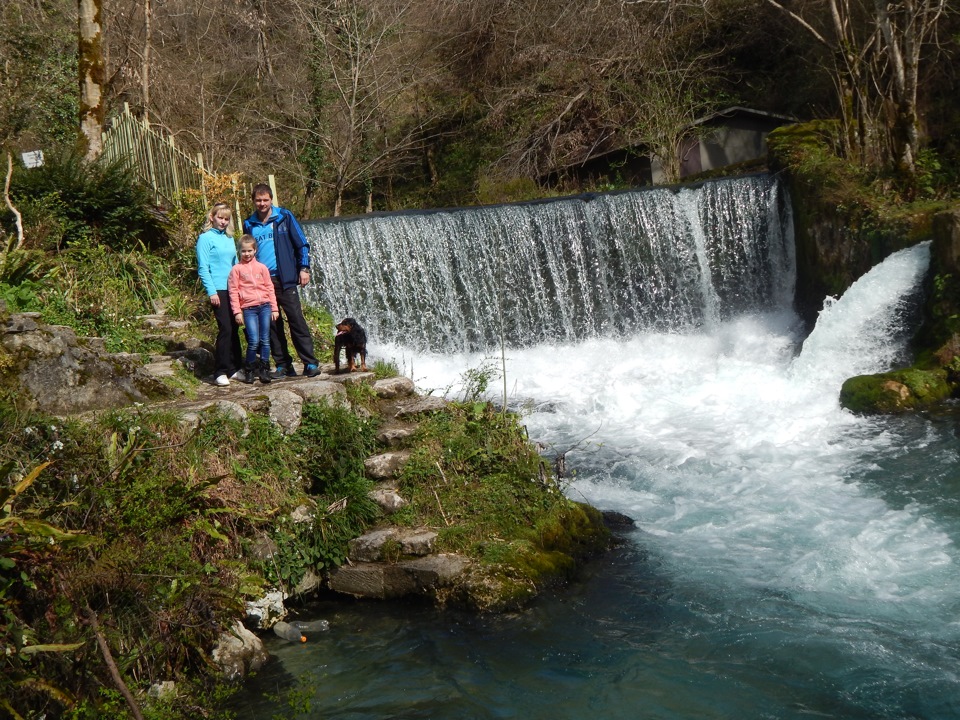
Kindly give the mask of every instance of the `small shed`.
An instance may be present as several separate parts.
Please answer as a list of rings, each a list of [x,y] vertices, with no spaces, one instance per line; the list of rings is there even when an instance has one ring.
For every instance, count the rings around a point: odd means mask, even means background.
[[[798,118],[737,106],[732,106],[701,118],[688,125],[689,133],[682,146],[680,161],[680,177],[684,178],[706,171],[765,157],[767,152],[766,139],[768,134],[777,127],[798,122]],[[665,183],[665,179],[661,165],[644,146],[622,146],[611,148],[577,163],[572,163],[550,174],[544,180],[555,183],[562,179],[590,185],[603,178],[616,177],[619,183],[640,186]]]
[[[690,126],[690,135],[683,145],[680,158],[681,178],[739,163],[766,157],[767,152],[766,137],[772,130],[783,125],[798,122],[793,117],[737,106],[733,106],[696,120]],[[662,169],[656,159],[651,159],[651,182],[658,185],[664,181]]]

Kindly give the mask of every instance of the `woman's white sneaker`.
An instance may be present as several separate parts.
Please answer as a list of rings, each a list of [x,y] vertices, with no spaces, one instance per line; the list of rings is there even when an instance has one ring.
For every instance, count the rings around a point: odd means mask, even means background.
[[[217,376],[215,380],[215,384],[222,387],[230,385],[230,381],[226,374],[222,374]]]

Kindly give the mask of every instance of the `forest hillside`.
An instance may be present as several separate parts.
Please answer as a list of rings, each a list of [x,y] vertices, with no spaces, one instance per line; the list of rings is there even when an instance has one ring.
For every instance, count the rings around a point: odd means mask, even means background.
[[[856,163],[923,174],[955,167],[960,88],[956,63],[960,23],[945,0],[881,4],[856,0],[702,0],[698,2],[607,0],[591,3],[559,3],[540,0],[193,0],[8,0],[0,12],[0,142],[16,156],[37,149],[52,154],[76,142],[79,114],[107,125],[125,103],[217,173],[237,173],[249,184],[275,173],[285,203],[306,217],[501,201],[623,185],[618,163],[633,153],[651,154],[670,168],[694,122],[726,107],[739,106],[799,119],[842,118],[841,150]],[[617,157],[587,175],[582,170],[592,159]],[[78,43],[78,7],[86,19]]]

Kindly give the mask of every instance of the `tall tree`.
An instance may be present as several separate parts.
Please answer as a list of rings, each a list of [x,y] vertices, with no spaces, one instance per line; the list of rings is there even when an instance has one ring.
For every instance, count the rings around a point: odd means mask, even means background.
[[[104,92],[105,70],[102,41],[102,0],[78,0],[78,63],[80,90],[80,129],[87,159],[95,159],[102,149],[102,135],[105,117],[105,101]]]

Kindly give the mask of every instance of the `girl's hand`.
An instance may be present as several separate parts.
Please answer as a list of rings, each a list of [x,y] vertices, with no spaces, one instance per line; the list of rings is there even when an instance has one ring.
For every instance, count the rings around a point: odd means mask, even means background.
[[[237,325],[242,326],[244,325],[243,321],[243,317],[242,313],[239,313],[235,315],[235,320],[237,324]]]
[[[219,307],[220,303],[220,299],[218,294],[214,294],[209,296],[210,302],[213,307]]]
[[[271,315],[271,319],[274,323],[275,322],[279,319],[279,312],[272,312]]]

